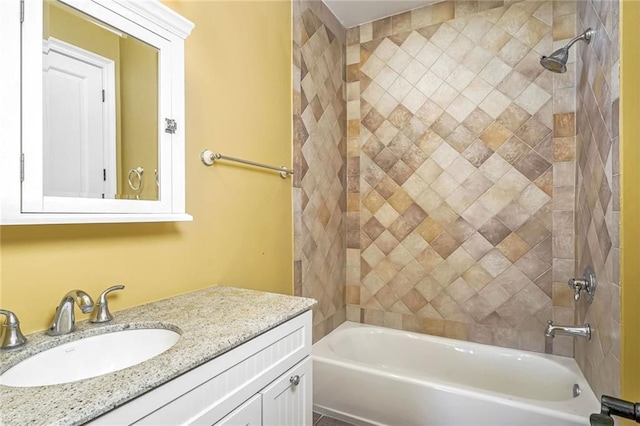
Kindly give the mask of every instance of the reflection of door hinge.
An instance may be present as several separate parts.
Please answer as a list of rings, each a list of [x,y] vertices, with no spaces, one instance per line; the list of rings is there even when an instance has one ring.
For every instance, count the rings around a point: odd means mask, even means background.
[[[24,0],[20,0],[20,22],[23,23],[24,21]]]
[[[104,104],[105,100],[105,91],[103,88],[102,93],[102,101]]]
[[[104,181],[108,180],[106,178],[106,169],[103,169],[103,181]]]
[[[23,182],[24,180],[24,155],[25,154],[21,153],[20,160],[20,181]]]
[[[168,118],[165,118],[166,127],[165,130],[166,133],[175,134],[175,133],[177,129],[177,124],[176,120]]]

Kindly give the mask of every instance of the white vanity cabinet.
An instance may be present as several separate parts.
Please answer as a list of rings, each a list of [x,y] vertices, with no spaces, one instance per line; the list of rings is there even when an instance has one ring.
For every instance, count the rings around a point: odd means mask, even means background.
[[[218,425],[233,426],[237,425],[302,426],[312,424],[311,321],[310,310],[261,335],[116,408],[89,423],[93,425],[133,424],[140,425]]]
[[[308,425],[312,424],[312,363],[311,358],[307,358],[276,380],[260,392],[262,399],[262,424],[266,426],[287,426]]]
[[[255,395],[242,405],[214,425],[217,426],[235,426],[239,425],[256,426],[260,425],[269,426],[295,426],[312,424],[312,386],[311,375],[312,367],[311,360],[308,356],[300,363]]]
[[[237,425],[254,426],[258,426],[263,424],[262,417],[262,398],[261,394],[255,395],[246,402],[223,418],[223,419],[216,423],[215,426],[233,426]]]

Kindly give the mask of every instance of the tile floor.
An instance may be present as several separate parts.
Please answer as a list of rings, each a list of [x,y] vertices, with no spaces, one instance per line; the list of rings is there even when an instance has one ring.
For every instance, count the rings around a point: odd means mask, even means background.
[[[353,426],[352,424],[336,419],[314,412],[313,415],[313,425],[316,426]]]

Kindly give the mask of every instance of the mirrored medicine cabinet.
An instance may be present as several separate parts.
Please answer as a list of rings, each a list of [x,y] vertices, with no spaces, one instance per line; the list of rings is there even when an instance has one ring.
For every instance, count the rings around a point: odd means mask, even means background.
[[[0,70],[1,87],[8,96],[0,100],[0,114],[9,118],[0,143],[1,224],[82,223],[170,221],[191,220],[185,211],[184,180],[184,40],[193,28],[193,24],[156,0],[7,0],[0,3],[0,43],[10,65]]]

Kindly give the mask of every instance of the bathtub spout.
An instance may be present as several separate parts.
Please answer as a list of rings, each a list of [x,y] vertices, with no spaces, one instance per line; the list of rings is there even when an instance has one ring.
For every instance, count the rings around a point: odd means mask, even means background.
[[[586,324],[583,326],[572,326],[554,325],[552,321],[548,321],[548,325],[545,334],[547,337],[554,338],[556,334],[569,336],[576,337],[583,337],[590,341],[591,338],[591,332],[590,325]]]

